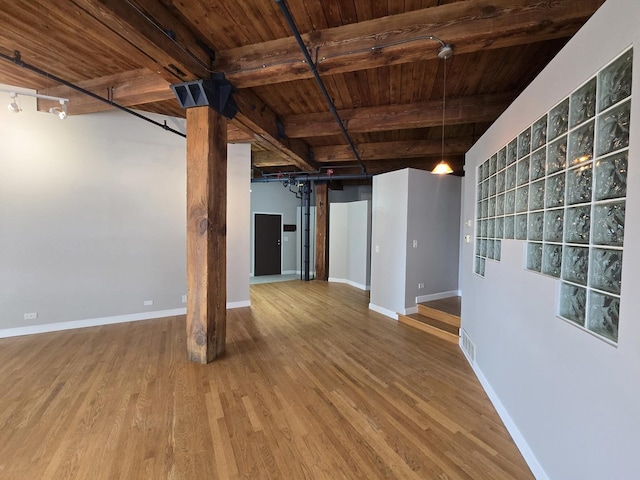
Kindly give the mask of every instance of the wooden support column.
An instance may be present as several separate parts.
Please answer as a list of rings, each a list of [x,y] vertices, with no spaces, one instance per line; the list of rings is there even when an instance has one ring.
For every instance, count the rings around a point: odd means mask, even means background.
[[[329,253],[329,237],[328,233],[329,227],[329,202],[328,193],[329,191],[327,183],[316,183],[315,187],[316,195],[316,261],[315,276],[316,280],[328,281]]]
[[[227,120],[208,106],[187,108],[187,351],[189,360],[201,363],[208,363],[225,352],[226,320],[226,222],[227,176]]]

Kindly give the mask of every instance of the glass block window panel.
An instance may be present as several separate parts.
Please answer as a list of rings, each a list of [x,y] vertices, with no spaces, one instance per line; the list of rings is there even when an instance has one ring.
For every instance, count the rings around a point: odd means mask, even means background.
[[[563,239],[564,213],[564,209],[558,209],[554,210],[549,210],[545,211],[544,241],[555,242],[561,243]]]
[[[503,170],[506,166],[506,147],[504,147],[498,152],[497,157],[497,170],[499,171]]]
[[[487,243],[487,247],[486,258],[493,259],[494,241],[492,240],[487,240],[486,243]]]
[[[627,190],[627,177],[628,151],[596,161],[595,166],[595,194],[594,196],[596,201],[625,197]]]
[[[588,204],[587,206],[574,207],[566,209],[564,230],[566,243],[583,244],[588,244],[590,237],[591,208]]]
[[[516,215],[515,220],[515,239],[522,240],[527,240],[527,214],[522,214],[520,215]]]
[[[529,186],[527,185],[517,188],[516,193],[516,213],[528,212]]]
[[[565,173],[561,173],[547,178],[545,189],[546,187],[545,198],[545,204],[546,208],[551,208],[563,206],[565,197]]]
[[[531,128],[529,127],[518,136],[518,159],[527,156],[531,151]]]
[[[562,102],[551,110],[549,114],[547,140],[550,141],[566,133],[568,130],[569,102],[568,98]]]
[[[496,174],[497,170],[497,153],[490,158],[489,163],[489,175],[493,175]]]
[[[544,244],[543,248],[542,273],[559,279],[561,275],[562,257],[562,245]]]
[[[529,213],[528,218],[528,239],[531,241],[543,241],[544,212],[537,212],[535,213]]]
[[[529,182],[530,159],[528,156],[521,159],[517,162],[517,186],[523,185]]]
[[[599,112],[603,111],[631,95],[632,79],[633,48],[627,51],[598,74],[598,82]]]
[[[496,197],[496,215],[499,216],[504,215],[505,198],[505,194],[501,194]]]
[[[534,123],[532,127],[531,140],[531,147],[532,151],[537,149],[542,146],[546,144],[547,132],[547,115],[545,115]]]
[[[509,166],[506,171],[505,184],[505,189],[508,190],[515,188],[516,184],[516,164]]]
[[[504,192],[505,190],[505,179],[506,173],[503,169],[503,171],[499,172],[496,177],[496,193],[499,194]]]
[[[514,163],[517,159],[517,138],[516,138],[509,143],[507,147],[507,165],[510,165]]]
[[[547,153],[547,174],[551,175],[562,170],[566,167],[567,149],[567,137],[565,136],[555,141],[548,146]]]
[[[486,237],[489,238],[494,238],[495,230],[495,225],[494,218],[489,218],[487,221],[487,233]]]
[[[602,294],[598,292],[591,291],[589,295],[589,311],[587,329],[604,337],[614,342],[618,342],[618,330],[619,320],[620,300],[618,297]]]
[[[529,211],[541,210],[544,208],[545,188],[545,180],[543,179],[535,182],[530,185],[529,198]]]
[[[515,237],[515,218],[513,215],[509,215],[504,217],[504,238],[507,239],[514,239]]]
[[[505,196],[505,200],[504,211],[505,215],[511,214],[515,213],[515,198],[516,194],[515,190],[511,190],[506,192]]]
[[[569,126],[572,128],[595,116],[596,110],[596,78],[593,78],[582,87],[572,94],[570,98],[570,105]]]
[[[488,182],[489,182],[489,190],[488,195],[490,196],[494,196],[496,193],[496,177],[495,175],[491,177],[490,178]]]
[[[574,283],[586,286],[588,277],[589,253],[589,249],[585,247],[565,246],[563,250],[562,271],[562,279]]]
[[[490,218],[495,216],[496,200],[496,196],[492,197],[488,200],[488,210],[487,217]]]
[[[606,204],[598,204],[594,206],[593,243],[597,245],[622,246],[624,239],[625,215],[625,202],[615,202]]]
[[[593,248],[590,257],[590,287],[619,295],[621,288],[622,256],[622,251],[609,249]]]
[[[494,223],[495,227],[495,237],[496,239],[500,239],[504,238],[504,219],[501,217],[497,217],[499,218],[496,218]]]
[[[546,175],[546,148],[540,148],[531,155],[530,160],[530,180],[533,181],[542,178]]]
[[[501,240],[495,240],[494,247],[494,259],[498,261],[501,261]]]
[[[484,258],[480,258],[479,261],[479,274],[484,277],[485,275],[485,260]]]
[[[559,312],[562,317],[585,327],[586,307],[586,289],[565,283],[561,283],[559,305]]]
[[[480,265],[481,265],[482,258],[478,256],[476,256],[475,259],[475,268],[474,270],[476,274],[484,276],[484,272]]]
[[[631,101],[629,101],[600,115],[597,120],[598,140],[597,155],[600,156],[629,146],[630,110]]]
[[[480,256],[485,257],[486,257],[487,251],[487,240],[485,239],[481,239],[480,246]]]
[[[487,230],[488,224],[487,220],[481,220],[481,237],[487,237]]]
[[[590,202],[592,197],[592,164],[589,163],[580,167],[567,171],[567,204],[571,205]]]
[[[570,166],[591,160],[593,158],[594,134],[594,120],[569,133],[568,165]]]
[[[541,272],[542,268],[542,243],[527,243],[526,264],[526,269],[537,272]]]

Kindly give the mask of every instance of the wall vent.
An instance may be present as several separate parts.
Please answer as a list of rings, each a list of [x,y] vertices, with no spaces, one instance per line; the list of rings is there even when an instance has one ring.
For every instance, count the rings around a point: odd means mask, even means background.
[[[467,357],[471,364],[475,364],[475,346],[464,329],[461,329],[461,347],[463,351]]]

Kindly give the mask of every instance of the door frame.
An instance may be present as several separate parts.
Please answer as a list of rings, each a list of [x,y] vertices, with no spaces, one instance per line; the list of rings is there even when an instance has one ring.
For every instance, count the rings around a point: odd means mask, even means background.
[[[253,211],[251,218],[251,230],[253,233],[251,236],[251,250],[252,254],[251,259],[252,259],[251,270],[251,277],[255,276],[255,221],[256,215],[275,215],[280,216],[280,252],[281,260],[280,269],[282,275],[283,269],[283,226],[283,213],[268,212],[258,211]]]

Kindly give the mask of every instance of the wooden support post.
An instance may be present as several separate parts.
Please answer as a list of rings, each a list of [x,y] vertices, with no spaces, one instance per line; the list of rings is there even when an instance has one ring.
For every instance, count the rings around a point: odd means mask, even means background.
[[[226,227],[227,171],[227,120],[208,106],[187,109],[187,351],[189,360],[201,363],[208,363],[225,352],[226,320]]]
[[[329,228],[329,202],[328,193],[329,191],[327,183],[316,183],[315,187],[316,193],[316,280],[328,281],[329,238],[328,232]]]

